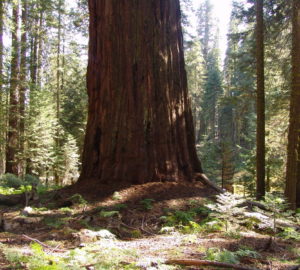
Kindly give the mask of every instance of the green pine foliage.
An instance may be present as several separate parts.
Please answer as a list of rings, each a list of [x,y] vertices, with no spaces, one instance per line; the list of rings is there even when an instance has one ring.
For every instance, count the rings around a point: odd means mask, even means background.
[[[215,204],[211,204],[205,205],[213,212],[211,215],[222,221],[225,225],[225,228],[226,232],[231,231],[237,229],[236,226],[241,223],[243,222],[243,213],[245,212],[245,208],[240,206],[244,201],[245,200],[238,196],[228,192],[216,196],[218,197],[217,198]]]

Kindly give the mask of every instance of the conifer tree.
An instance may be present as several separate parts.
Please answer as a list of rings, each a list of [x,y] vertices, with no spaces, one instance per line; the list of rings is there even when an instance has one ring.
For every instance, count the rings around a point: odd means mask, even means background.
[[[290,100],[290,117],[289,126],[287,160],[286,181],[285,194],[290,204],[291,208],[295,209],[296,207],[300,207],[300,160],[299,156],[300,150],[300,105],[299,107],[300,98],[300,32],[299,28],[300,24],[300,0],[293,0],[293,14],[292,18],[293,24],[292,36],[293,40],[292,45],[292,84]]]
[[[256,60],[257,82],[256,100],[257,122],[257,127],[256,134],[257,138],[256,155],[256,197],[258,200],[262,199],[265,195],[265,87],[264,64],[264,37],[263,0],[256,0]]]
[[[20,54],[19,56],[20,46],[20,42],[18,38],[19,28],[19,13],[20,9],[19,4],[19,0],[12,2],[13,9],[12,28],[12,42],[11,63],[10,86],[9,110],[8,131],[7,139],[6,158],[6,173],[11,173],[17,175],[19,174],[19,161],[17,155],[19,138],[18,135],[18,130],[19,116],[18,112],[19,100],[18,94],[19,84],[20,60]]]

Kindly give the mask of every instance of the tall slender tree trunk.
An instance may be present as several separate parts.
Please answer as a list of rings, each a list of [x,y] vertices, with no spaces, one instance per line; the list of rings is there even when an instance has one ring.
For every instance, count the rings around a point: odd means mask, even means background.
[[[287,160],[286,183],[285,191],[285,195],[290,203],[291,208],[295,209],[296,207],[300,207],[300,105],[299,107],[300,101],[300,0],[293,0],[293,22],[292,39],[293,37],[292,46],[292,84],[290,102],[290,111],[289,130],[288,137]]]
[[[44,13],[43,9],[40,10],[39,19],[39,23],[38,36],[37,47],[38,45],[37,62],[37,85],[39,88],[39,89],[41,88],[42,80],[42,65],[43,47],[43,27],[44,17]]]
[[[58,171],[59,155],[60,150],[61,146],[60,121],[60,107],[62,81],[61,82],[62,77],[61,66],[61,57],[62,25],[62,7],[63,3],[62,0],[59,0],[58,9],[58,26],[57,47],[57,63],[56,84],[56,114],[57,120],[56,141],[57,161],[54,170],[54,180],[57,186],[58,185],[60,184],[60,176]]]
[[[95,183],[142,183],[154,181],[167,181],[192,180],[195,172],[202,172],[201,165],[196,155],[193,122],[188,96],[186,75],[184,64],[182,31],[181,29],[179,0],[162,0],[144,1],[128,0],[124,1],[114,0],[89,0],[90,22],[90,29],[89,56],[87,82],[89,99],[89,109],[83,157],[82,171],[78,184],[93,188]]]
[[[232,108],[230,104],[221,104],[221,110],[219,120],[220,140],[222,164],[222,170],[221,174],[222,178],[222,188],[227,190],[230,192],[234,192],[234,181],[233,179],[235,171],[235,164],[234,159],[235,154],[234,139],[235,141],[234,134],[234,127],[235,129],[234,123],[233,112]]]
[[[20,43],[18,39],[19,25],[19,1],[13,1],[13,16],[12,21],[13,25],[12,34],[12,44],[11,67],[10,90],[9,110],[8,131],[8,139],[6,153],[6,173],[12,173],[18,175],[19,172],[17,156],[18,144],[18,118],[19,112],[18,108],[19,102],[18,92],[19,82],[19,74],[20,66],[19,62],[20,52]]]
[[[257,136],[256,159],[256,196],[258,200],[262,199],[265,194],[265,100],[264,67],[264,30],[263,7],[263,0],[256,0],[256,55],[257,77],[257,132],[256,130]]]
[[[24,150],[25,152],[25,103],[26,99],[27,81],[26,77],[27,67],[26,68],[27,58],[26,54],[27,52],[27,29],[28,31],[27,22],[27,0],[22,0],[22,30],[21,43],[20,78],[20,85],[19,89],[20,103],[19,109],[20,119],[19,133],[20,139],[20,168],[20,172],[22,175],[25,173],[25,169],[24,165],[25,161],[24,159],[25,155]]]
[[[0,107],[1,105],[0,112],[0,174],[4,172],[5,162],[5,142],[4,144],[5,139],[6,131],[5,133],[6,127],[4,113],[4,101],[5,99],[3,85],[4,79],[3,68],[4,48],[3,40],[4,22],[4,1],[0,1]]]

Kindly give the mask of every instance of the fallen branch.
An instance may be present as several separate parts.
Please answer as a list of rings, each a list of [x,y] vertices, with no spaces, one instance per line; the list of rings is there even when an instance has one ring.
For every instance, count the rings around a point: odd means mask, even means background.
[[[216,184],[209,179],[205,174],[201,173],[197,173],[196,175],[195,173],[195,180],[200,181],[207,185],[211,187],[215,190],[220,193],[224,193],[225,191]]]
[[[50,249],[53,251],[51,252],[56,251],[67,251],[64,249],[59,249],[56,247],[54,248],[45,244],[39,240],[28,236],[24,234],[22,236],[27,239],[35,242],[39,244],[45,248]]]
[[[204,260],[185,259],[181,259],[183,260],[169,260],[164,263],[167,264],[175,264],[187,266],[210,266],[226,268],[230,268],[238,270],[259,270],[256,268],[252,268],[240,265],[225,263],[212,261]]]

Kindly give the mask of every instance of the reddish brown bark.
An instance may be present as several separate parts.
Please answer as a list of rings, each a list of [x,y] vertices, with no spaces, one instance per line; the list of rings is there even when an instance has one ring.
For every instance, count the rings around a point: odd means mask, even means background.
[[[90,179],[96,179],[100,183],[122,182],[135,183],[141,183],[153,181],[165,181],[192,180],[195,172],[202,172],[201,165],[196,155],[194,140],[194,130],[190,106],[187,93],[187,83],[184,63],[182,33],[180,22],[180,13],[179,0],[89,0],[90,20],[90,35],[88,73],[87,78],[89,101],[88,119],[84,149],[82,171],[79,182],[87,184]]]
[[[299,107],[300,99],[300,29],[300,0],[293,0],[293,31],[292,36],[293,36],[292,59],[292,84],[290,102],[290,110],[289,131],[288,138],[287,161],[286,182],[285,195],[292,208],[300,207],[300,138],[300,105]]]

